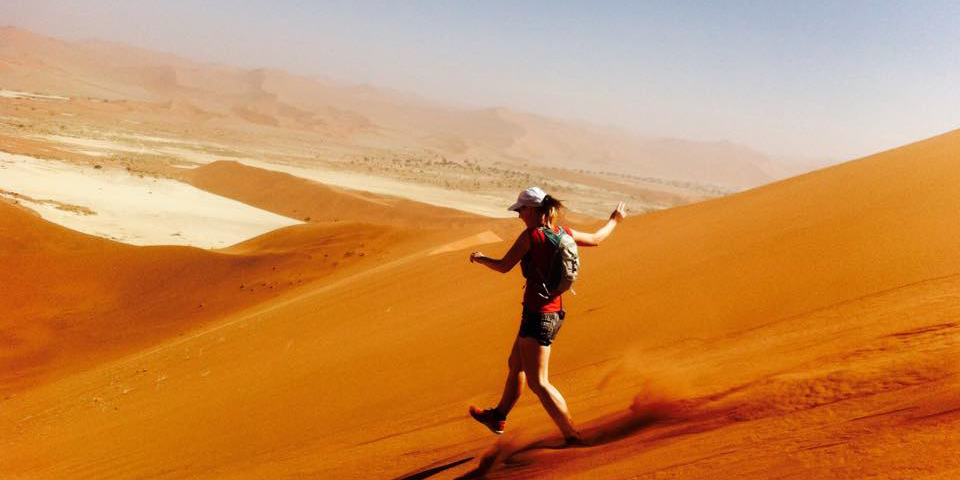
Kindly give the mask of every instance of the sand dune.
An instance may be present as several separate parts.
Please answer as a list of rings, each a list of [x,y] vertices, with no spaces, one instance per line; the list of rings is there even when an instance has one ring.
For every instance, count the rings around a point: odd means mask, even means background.
[[[430,251],[429,254],[433,255],[461,250],[481,245],[500,242],[502,239],[491,231],[488,230],[483,232],[446,244],[440,246]]]
[[[412,227],[434,227],[440,225],[448,227],[473,223],[492,223],[490,219],[448,208],[424,204],[395,196],[377,194],[325,185],[311,180],[286,173],[248,166],[233,161],[219,161],[198,168],[182,172],[181,177],[191,184],[204,190],[241,201],[265,210],[305,221],[354,221]]]
[[[498,275],[467,263],[465,250],[426,255],[430,250],[468,236],[430,237],[412,229],[405,249],[335,278],[257,301],[206,326],[90,368],[75,359],[71,374],[5,398],[0,409],[0,473],[11,478],[433,478],[579,478],[949,478],[960,470],[958,373],[960,292],[960,203],[959,131],[733,196],[628,219],[601,248],[583,250],[584,272],[567,304],[569,315],[554,352],[551,373],[595,447],[558,450],[556,433],[536,401],[526,394],[511,417],[507,434],[498,440],[466,418],[466,405],[496,402],[519,310],[520,275]],[[181,313],[202,293],[237,287],[233,261],[250,262],[247,251],[312,251],[297,233],[320,227],[308,225],[281,230],[237,246],[234,256],[193,250],[159,249],[157,257],[196,255],[191,272],[212,272],[209,279],[173,282],[172,273],[162,274],[164,289],[131,291],[128,301],[164,303],[182,298]],[[31,227],[29,236],[7,240],[5,267],[30,243],[51,244],[28,258],[45,269],[62,261],[76,270],[14,282],[28,292],[36,285],[89,294],[67,297],[56,310],[113,293],[89,278],[84,243],[60,229]],[[334,239],[391,238],[385,227],[333,225]],[[399,209],[413,225],[430,217],[428,206]],[[217,181],[252,200],[260,193],[221,178]],[[514,235],[503,234],[504,241],[482,247],[494,256],[503,252]],[[296,179],[254,171],[290,187]],[[24,225],[37,220],[5,211],[3,215]],[[291,208],[303,195],[277,202],[273,208]],[[351,208],[386,208],[350,201]],[[143,260],[154,268],[174,262]],[[22,292],[5,299],[11,306]]]
[[[406,251],[410,235],[390,228],[354,224],[294,226],[254,238],[218,253],[187,247],[137,247],[75,232],[45,221],[23,208],[0,200],[0,229],[4,239],[0,255],[5,285],[0,294],[5,349],[0,360],[0,392],[16,391],[27,385],[56,378],[189,332],[218,318],[321,279],[337,278],[390,254]]]

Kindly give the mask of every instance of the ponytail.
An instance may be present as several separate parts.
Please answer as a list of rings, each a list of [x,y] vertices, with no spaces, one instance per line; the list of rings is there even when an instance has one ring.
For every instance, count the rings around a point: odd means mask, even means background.
[[[563,204],[557,199],[548,194],[544,198],[540,207],[538,207],[538,212],[542,217],[544,224],[554,226],[560,214],[560,210],[564,208]]]

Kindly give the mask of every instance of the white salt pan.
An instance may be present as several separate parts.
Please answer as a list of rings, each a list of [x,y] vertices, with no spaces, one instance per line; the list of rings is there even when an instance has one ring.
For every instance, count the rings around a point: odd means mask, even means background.
[[[409,183],[394,179],[351,172],[300,166],[206,152],[184,147],[193,144],[199,146],[205,142],[189,142],[161,137],[154,137],[123,133],[111,139],[100,139],[47,135],[40,137],[61,143],[80,147],[88,154],[96,155],[95,151],[108,152],[129,152],[162,155],[202,164],[210,163],[219,160],[233,160],[254,167],[283,172],[325,184],[339,186],[350,189],[397,196],[429,204],[447,207],[485,216],[502,218],[516,216],[506,210],[507,201],[502,197],[474,193],[454,192],[443,188]],[[147,146],[138,140],[161,141],[182,145]],[[119,138],[135,144],[118,142]]]
[[[104,156],[119,152],[125,152],[166,156],[203,164],[225,159],[234,160],[239,160],[241,158],[217,153],[209,153],[194,149],[182,147],[192,145],[202,147],[203,143],[179,141],[158,137],[123,135],[114,138],[100,139],[54,135],[43,135],[37,137],[66,145],[83,147],[82,153],[99,156]],[[144,144],[141,140],[152,141],[162,141],[183,146],[157,146]],[[208,144],[212,147],[216,144]]]
[[[105,140],[87,138],[53,135],[43,135],[36,137],[54,141],[58,143],[108,151],[130,152],[143,154],[151,152],[142,145],[132,145]]]
[[[258,209],[242,203],[206,192],[177,181],[136,176],[125,171],[98,169],[0,152],[0,188],[39,200],[51,200],[92,209],[96,215],[86,215],[59,209],[52,205],[21,200],[22,204],[35,210],[45,219],[78,231],[137,245],[189,245],[204,248],[225,247],[272,230],[301,222]]]
[[[12,90],[0,89],[0,97],[7,98],[25,98],[32,99],[55,100],[69,100],[69,98],[60,96],[39,94],[27,92],[16,91]]]

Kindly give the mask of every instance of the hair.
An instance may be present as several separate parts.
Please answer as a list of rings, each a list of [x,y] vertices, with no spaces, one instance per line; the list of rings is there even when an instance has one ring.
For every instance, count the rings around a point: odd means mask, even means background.
[[[544,223],[548,225],[553,226],[559,216],[560,212],[564,207],[560,200],[555,198],[548,194],[545,196],[541,206],[536,207],[538,213],[542,218]]]

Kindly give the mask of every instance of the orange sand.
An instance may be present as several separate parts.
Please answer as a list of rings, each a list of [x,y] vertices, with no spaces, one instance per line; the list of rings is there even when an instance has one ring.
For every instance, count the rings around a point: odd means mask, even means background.
[[[360,221],[370,223],[411,227],[430,227],[485,223],[490,223],[490,219],[452,209],[427,205],[397,197],[373,194],[359,190],[350,190],[325,185],[285,173],[247,166],[231,161],[219,161],[180,173],[180,178],[198,188],[223,196],[235,199],[259,208],[303,221],[324,222]]]
[[[501,276],[466,262],[468,250],[428,253],[496,227],[479,222],[453,230],[346,224],[289,227],[221,252],[165,247],[133,248],[67,231],[0,203],[0,266],[6,274],[0,304],[4,323],[4,395],[0,408],[0,478],[270,478],[445,479],[484,475],[488,478],[652,479],[657,478],[954,478],[960,474],[960,381],[957,358],[960,353],[960,195],[960,130],[908,146],[729,197],[628,219],[602,247],[583,251],[584,272],[567,304],[569,315],[554,349],[551,376],[595,447],[557,450],[557,434],[535,399],[526,394],[509,420],[508,433],[498,439],[466,417],[467,404],[492,405],[498,396],[517,323],[521,280],[517,272]],[[286,199],[273,207],[329,215],[320,200]],[[336,209],[345,218],[382,220],[355,203],[343,202]],[[433,208],[408,204],[397,213],[425,222]],[[479,248],[494,256],[504,252],[513,236]],[[265,202],[238,182],[228,189],[254,203]],[[303,275],[304,283],[263,291],[264,284],[281,286]],[[351,265],[333,268],[321,251]],[[238,284],[259,285],[252,294]],[[437,228],[451,222],[441,214]]]
[[[408,233],[392,228],[353,224],[296,226],[272,232],[227,250],[230,254],[185,247],[136,247],[74,232],[40,219],[30,212],[6,202],[0,202],[0,229],[4,239],[0,253],[0,266],[7,276],[0,294],[0,305],[4,350],[0,362],[0,392],[18,389],[42,379],[54,378],[188,332],[224,315],[258,303],[321,278],[342,275],[359,266],[372,263],[394,251],[402,251]],[[290,248],[272,248],[271,239],[280,237]]]

